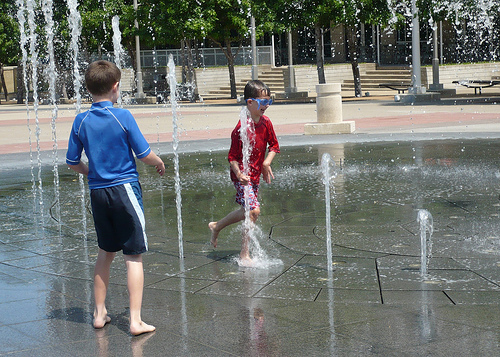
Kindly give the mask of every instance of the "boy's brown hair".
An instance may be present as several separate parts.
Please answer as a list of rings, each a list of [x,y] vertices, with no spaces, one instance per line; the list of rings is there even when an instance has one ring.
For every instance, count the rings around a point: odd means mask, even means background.
[[[121,72],[119,68],[113,63],[108,61],[103,60],[99,60],[91,63],[88,67],[85,73],[85,81],[87,89],[92,95],[103,95],[109,92],[117,82],[119,82],[121,78]]]
[[[263,96],[270,96],[271,92],[268,86],[261,81],[259,80],[250,80],[246,85],[244,89],[244,97],[245,103],[248,99]]]

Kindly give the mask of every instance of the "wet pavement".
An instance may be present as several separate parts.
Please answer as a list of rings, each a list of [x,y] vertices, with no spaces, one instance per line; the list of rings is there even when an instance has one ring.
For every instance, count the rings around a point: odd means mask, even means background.
[[[107,304],[112,322],[99,331],[91,327],[93,306],[92,281],[97,249],[87,200],[83,201],[77,177],[61,165],[59,190],[54,189],[51,151],[40,154],[42,172],[38,175],[36,151],[32,160],[36,187],[32,188],[30,157],[22,147],[26,130],[26,112],[15,106],[0,107],[3,153],[0,157],[1,186],[0,281],[0,356],[343,356],[376,355],[389,356],[500,355],[500,203],[498,194],[500,135],[498,107],[494,99],[487,102],[458,101],[436,105],[396,105],[388,99],[344,103],[345,119],[357,121],[354,135],[303,136],[303,124],[314,120],[314,104],[284,104],[273,106],[270,112],[283,150],[272,165],[277,180],[262,187],[262,211],[256,235],[267,255],[259,268],[242,268],[234,261],[239,251],[239,227],[229,228],[220,235],[218,249],[210,248],[207,224],[235,208],[225,160],[229,135],[240,109],[233,104],[180,107],[186,120],[181,138],[181,167],[183,207],[184,260],[179,258],[173,173],[160,180],[150,168],[140,166],[150,251],[144,255],[146,277],[142,318],[158,328],[154,333],[132,338],[128,331],[128,302],[123,259],[119,254],[113,264]],[[173,170],[167,124],[157,118],[168,114],[168,108],[134,108],[153,148],[164,156],[168,169]],[[332,180],[332,270],[327,268],[324,187],[318,159],[327,151],[337,162]],[[420,273],[420,227],[416,219],[419,209],[427,209],[433,216],[434,228],[427,276]],[[64,148],[65,124],[57,125]],[[54,206],[57,191],[60,205]],[[65,149],[59,149],[60,163]]]

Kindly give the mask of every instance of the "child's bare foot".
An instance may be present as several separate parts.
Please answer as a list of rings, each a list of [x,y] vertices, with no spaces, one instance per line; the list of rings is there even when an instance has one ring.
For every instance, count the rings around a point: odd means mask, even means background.
[[[99,329],[104,327],[105,325],[111,321],[111,319],[107,314],[107,313],[102,316],[103,317],[98,317],[96,312],[94,312],[94,316],[93,325],[95,329]]]
[[[131,324],[130,327],[130,331],[132,335],[137,336],[146,333],[152,332],[156,330],[155,326],[149,325],[142,321],[139,323]]]
[[[134,356],[140,356],[147,355],[143,353],[143,348],[145,344],[154,334],[143,334],[141,337],[133,338],[130,343],[133,357]]]
[[[240,258],[238,261],[238,265],[242,267],[253,267],[254,265],[254,261],[249,257],[251,256],[240,256]]]
[[[211,231],[211,243],[214,247],[215,249],[217,246],[217,240],[219,232],[216,230],[217,222],[210,222],[208,225],[208,226]]]

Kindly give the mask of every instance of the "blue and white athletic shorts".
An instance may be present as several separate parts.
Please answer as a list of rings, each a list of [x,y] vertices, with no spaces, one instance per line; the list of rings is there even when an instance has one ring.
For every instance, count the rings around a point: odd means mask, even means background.
[[[105,251],[110,252],[116,252],[122,250],[125,255],[136,255],[146,252],[148,249],[147,237],[145,231],[145,221],[142,200],[142,191],[139,182],[134,182],[105,188],[91,189],[91,203],[95,227],[98,240],[98,246]]]

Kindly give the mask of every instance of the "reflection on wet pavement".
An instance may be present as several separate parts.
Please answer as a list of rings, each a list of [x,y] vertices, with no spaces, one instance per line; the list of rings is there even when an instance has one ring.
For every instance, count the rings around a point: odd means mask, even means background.
[[[281,261],[264,269],[240,268],[234,261],[239,251],[239,227],[220,234],[218,249],[211,249],[207,223],[235,207],[225,153],[183,154],[181,161],[185,270],[180,270],[172,173],[160,180],[153,170],[140,165],[150,251],[144,255],[146,274],[143,317],[159,329],[153,334],[133,338],[128,334],[126,276],[124,261],[118,254],[112,268],[108,307],[113,321],[101,331],[91,328],[93,266],[97,252],[91,214],[82,215],[78,182],[71,173],[61,169],[60,201],[61,227],[51,216],[54,198],[50,171],[45,174],[42,202],[34,198],[29,177],[11,177],[2,182],[0,213],[2,229],[0,236],[0,354],[77,356],[148,355],[230,356],[313,355],[424,355],[444,353],[476,354],[481,345],[481,354],[498,355],[500,298],[500,204],[497,187],[500,176],[497,158],[500,146],[496,140],[394,142],[311,146],[284,148],[273,164],[274,183],[261,186],[262,215],[260,221],[261,243],[268,256]],[[324,188],[318,161],[325,152],[332,154],[339,171],[332,183],[332,272],[327,268]],[[417,210],[426,208],[434,218],[433,246],[427,276],[420,275],[420,240]]]

